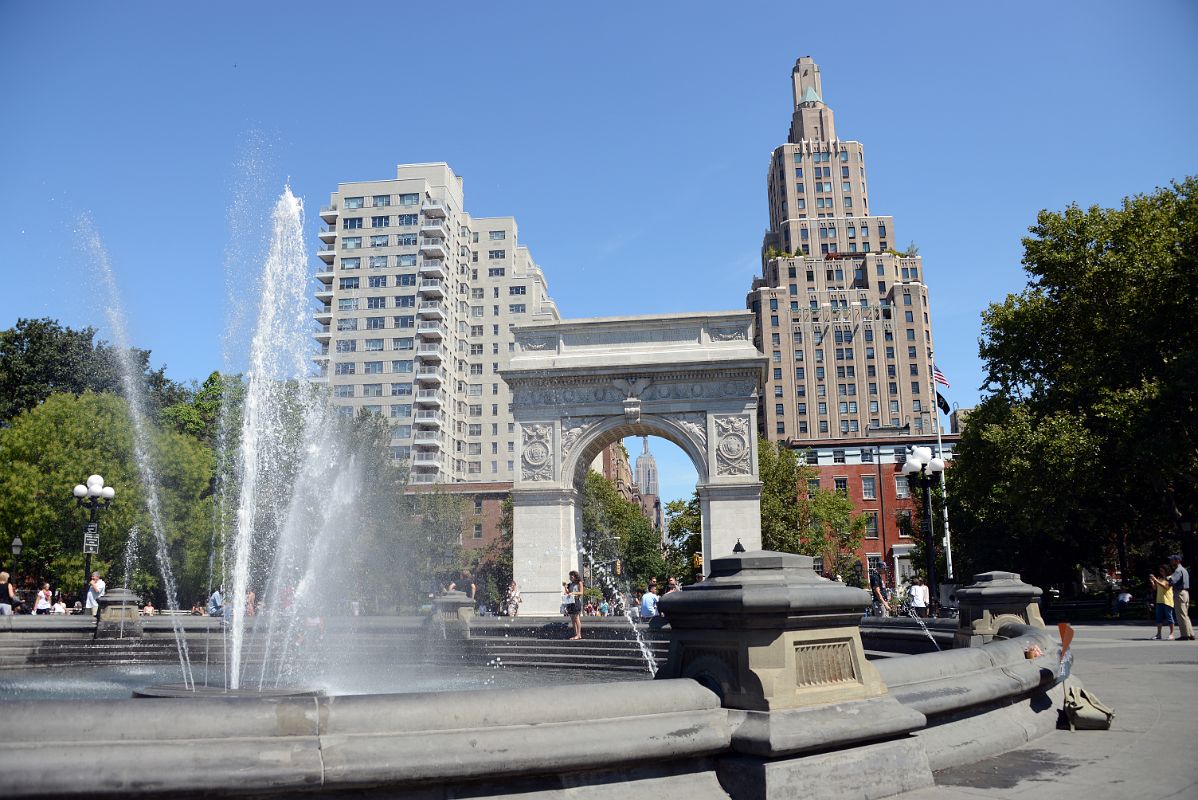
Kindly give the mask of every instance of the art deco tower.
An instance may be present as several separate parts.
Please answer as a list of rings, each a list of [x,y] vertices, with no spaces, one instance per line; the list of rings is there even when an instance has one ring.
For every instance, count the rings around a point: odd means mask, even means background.
[[[894,219],[871,213],[863,144],[839,138],[833,111],[825,102],[819,67],[808,57],[801,57],[792,70],[793,111],[788,140],[772,152],[767,177],[769,223],[762,249],[763,270],[747,297],[747,306],[757,314],[756,343],[770,361],[759,420],[765,437],[798,445],[823,440],[869,436],[927,436],[937,423],[931,386],[932,343],[928,302],[921,258],[897,252]]]

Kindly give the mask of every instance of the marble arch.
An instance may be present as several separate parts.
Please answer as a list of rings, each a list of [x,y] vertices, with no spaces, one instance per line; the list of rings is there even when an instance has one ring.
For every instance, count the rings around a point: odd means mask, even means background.
[[[757,472],[757,406],[766,360],[754,345],[751,312],[718,313],[582,319],[523,326],[515,330],[515,354],[502,374],[512,392],[516,435],[516,474],[513,488],[514,572],[524,598],[523,614],[557,615],[561,586],[570,570],[578,568],[577,533],[581,523],[579,488],[589,464],[604,446],[627,435],[657,435],[678,445],[695,464],[703,513],[703,561],[730,553],[738,538],[748,550],[760,549],[760,485]]]

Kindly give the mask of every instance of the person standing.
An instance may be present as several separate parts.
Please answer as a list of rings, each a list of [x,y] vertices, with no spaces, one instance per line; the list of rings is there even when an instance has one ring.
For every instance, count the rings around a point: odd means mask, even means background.
[[[640,616],[642,620],[650,619],[656,616],[658,612],[658,604],[659,598],[655,591],[657,585],[653,582],[650,582],[649,586],[642,596],[639,608]]]
[[[92,572],[86,598],[85,607],[93,616],[98,614],[99,603],[99,599],[104,596],[106,589],[106,584],[101,578],[98,572]]]
[[[518,610],[522,601],[522,597],[519,591],[517,583],[513,580],[509,587],[506,602],[506,612],[509,617],[514,618],[518,616]]]
[[[1174,614],[1179,630],[1179,640],[1195,640],[1193,628],[1189,615],[1190,587],[1189,571],[1181,565],[1181,554],[1170,555],[1170,565],[1173,569],[1168,579],[1174,594]]]
[[[1170,574],[1167,565],[1162,564],[1158,571],[1160,576],[1149,575],[1149,580],[1156,589],[1155,604],[1155,619],[1157,626],[1156,640],[1162,640],[1162,626],[1167,623],[1169,627],[1169,640],[1174,640],[1174,600],[1173,589],[1167,578]]]
[[[53,595],[50,585],[47,581],[37,593],[35,603],[34,613],[38,615],[46,615],[51,614]]]
[[[10,581],[10,576],[8,572],[0,571],[0,615],[13,615],[13,607],[16,603],[16,597],[13,585]]]
[[[909,591],[911,607],[919,617],[924,618],[928,617],[929,595],[929,591],[922,578],[916,577]]]
[[[889,616],[890,607],[884,594],[885,584],[884,576],[886,568],[884,563],[879,563],[876,568],[870,570],[869,574],[870,592],[874,616]]]
[[[572,570],[569,574],[570,579],[567,588],[567,594],[569,598],[567,605],[567,611],[570,617],[574,633],[570,640],[582,640],[582,627],[581,618],[584,602],[584,586],[579,573]]]

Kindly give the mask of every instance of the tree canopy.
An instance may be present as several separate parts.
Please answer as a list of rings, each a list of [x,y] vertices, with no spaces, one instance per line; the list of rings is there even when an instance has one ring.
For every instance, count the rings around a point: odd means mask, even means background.
[[[970,569],[1016,568],[1040,582],[1067,584],[1080,566],[1114,565],[1137,574],[1179,541],[1191,561],[1197,555],[1193,530],[1198,504],[1198,351],[1198,179],[1190,178],[1150,194],[1128,198],[1116,209],[1072,205],[1060,212],[1042,211],[1024,242],[1027,288],[984,311],[980,353],[986,367],[985,399],[971,414],[955,456],[948,497],[960,556]]]

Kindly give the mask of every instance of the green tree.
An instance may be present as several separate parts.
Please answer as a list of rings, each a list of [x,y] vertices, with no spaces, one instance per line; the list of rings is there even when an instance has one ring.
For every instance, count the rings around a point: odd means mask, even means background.
[[[612,482],[595,472],[588,472],[583,486],[583,529],[580,536],[580,544],[584,552],[584,561],[588,560],[597,568],[607,569],[618,557],[622,562],[624,577],[632,583],[644,583],[648,577],[665,577],[665,560],[662,552],[660,536],[643,513],[640,506],[623,498]]]
[[[700,500],[696,489],[689,501],[678,500],[670,501],[666,504],[665,512],[668,543],[666,551],[666,570],[669,575],[681,576],[693,576],[702,572],[702,565],[696,567],[695,558],[702,553],[702,513]]]
[[[51,395],[57,393],[80,394],[87,390],[124,395],[117,349],[103,342],[95,342],[95,329],[90,327],[79,330],[61,326],[56,320],[44,319],[19,319],[14,327],[0,332],[0,423],[10,420],[23,411],[31,409]],[[149,367],[150,351],[134,348],[131,352],[132,358],[143,379],[151,412],[187,399],[187,389],[165,377],[165,366],[154,371]]]
[[[201,385],[193,387],[188,396],[161,409],[161,418],[164,425],[179,432],[188,434],[210,445],[215,445],[220,433],[222,408],[228,404],[235,412],[239,410],[244,393],[244,385],[239,376],[226,376],[214,370]],[[229,431],[239,430],[235,420],[226,426]]]
[[[1117,209],[1068,207],[1062,212],[1042,211],[1024,242],[1028,287],[984,312],[980,353],[986,367],[986,397],[970,418],[955,456],[949,492],[956,542],[969,570],[1011,567],[1041,582],[1069,586],[1078,566],[1117,563],[1126,575],[1139,572],[1179,540],[1191,562],[1198,553],[1193,536],[1198,507],[1198,351],[1198,179],[1191,177],[1148,195],[1129,198]]]
[[[0,528],[20,534],[25,545],[21,560],[22,571],[74,593],[82,591],[82,528],[86,513],[77,508],[70,490],[93,472],[101,474],[117,493],[113,506],[100,513],[100,552],[93,560],[93,567],[105,573],[111,586],[124,579],[121,561],[126,540],[134,526],[141,530],[143,559],[152,558],[144,490],[133,456],[133,437],[126,404],[115,395],[86,392],[80,395],[54,394],[14,419],[9,426],[0,430],[0,462],[6,465],[0,476]],[[171,560],[179,574],[180,602],[188,601],[201,585],[206,549],[201,557],[199,542],[207,543],[211,522],[208,500],[201,500],[213,470],[212,452],[189,436],[153,430],[152,451],[158,467],[159,495]]]
[[[797,452],[783,444],[758,438],[758,459],[759,477],[763,485],[760,504],[761,510],[762,545],[765,550],[796,553],[803,552],[803,535],[811,520],[806,493],[800,491],[816,473],[805,465],[801,464]]]

